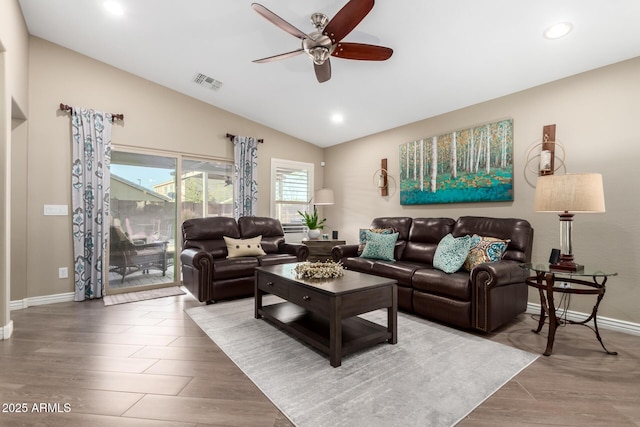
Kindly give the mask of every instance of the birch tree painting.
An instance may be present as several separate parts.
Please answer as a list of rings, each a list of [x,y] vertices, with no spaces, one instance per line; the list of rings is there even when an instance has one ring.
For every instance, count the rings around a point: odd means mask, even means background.
[[[400,146],[400,201],[402,205],[477,202],[513,201],[513,120],[509,119],[409,142]]]

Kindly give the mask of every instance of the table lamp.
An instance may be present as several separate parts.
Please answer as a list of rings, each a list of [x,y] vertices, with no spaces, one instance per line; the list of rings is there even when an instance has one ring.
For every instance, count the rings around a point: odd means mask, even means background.
[[[559,261],[555,264],[551,264],[550,268],[567,271],[582,271],[585,267],[575,263],[572,248],[572,225],[574,212],[587,213],[605,212],[605,207],[602,175],[593,173],[582,173],[580,174],[550,175],[538,177],[534,203],[534,207],[537,212],[559,212],[560,226],[560,238],[561,252]]]

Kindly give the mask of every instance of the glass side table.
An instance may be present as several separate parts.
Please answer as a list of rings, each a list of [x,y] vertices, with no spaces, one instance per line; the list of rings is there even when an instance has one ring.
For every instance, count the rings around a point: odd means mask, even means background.
[[[536,275],[526,279],[527,285],[537,288],[540,296],[541,309],[538,327],[531,331],[538,333],[542,330],[546,317],[549,316],[549,323],[547,345],[544,355],[549,356],[552,352],[556,331],[560,323],[564,323],[565,321],[557,318],[554,300],[554,292],[568,294],[597,295],[597,300],[590,315],[584,321],[577,321],[567,320],[566,323],[583,325],[590,327],[587,323],[593,320],[593,329],[600,344],[607,354],[617,355],[617,352],[609,351],[605,346],[599,332],[597,322],[597,311],[606,291],[606,283],[608,278],[618,273],[585,268],[583,271],[575,272],[564,271],[551,269],[548,264],[541,264],[527,263],[521,265],[522,268],[532,270]],[[577,286],[560,286],[560,283],[573,284]]]

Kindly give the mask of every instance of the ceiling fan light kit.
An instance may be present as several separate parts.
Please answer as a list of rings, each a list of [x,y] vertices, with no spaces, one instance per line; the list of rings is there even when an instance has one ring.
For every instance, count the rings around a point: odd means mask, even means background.
[[[257,3],[253,3],[252,7],[255,11],[278,27],[301,40],[301,49],[252,61],[258,63],[264,63],[287,58],[304,53],[313,61],[316,78],[321,83],[331,79],[330,56],[355,60],[384,61],[391,57],[393,50],[386,47],[357,43],[342,42],[342,39],[348,35],[364,18],[374,6],[374,0],[351,0],[330,20],[325,14],[317,12],[311,15],[311,22],[317,30],[307,35],[265,7]]]

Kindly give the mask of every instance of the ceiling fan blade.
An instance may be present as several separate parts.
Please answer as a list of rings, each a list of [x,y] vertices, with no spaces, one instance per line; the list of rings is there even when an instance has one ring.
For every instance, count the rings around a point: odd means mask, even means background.
[[[283,30],[296,37],[302,39],[309,38],[309,36],[286,21],[265,7],[257,3],[252,3],[252,7],[255,11],[268,20]]]
[[[316,77],[319,83],[327,82],[331,77],[331,69],[330,60],[326,59],[322,65],[318,65],[314,63],[314,66]]]
[[[331,39],[334,44],[340,41],[354,29],[371,10],[374,5],[374,0],[350,0],[330,21],[325,28],[324,34],[331,38]]]
[[[347,59],[378,61],[383,61],[389,59],[392,55],[394,51],[390,48],[367,44],[342,42],[337,45],[335,50],[332,54],[332,56]]]
[[[300,54],[304,53],[304,49],[298,49],[293,51],[260,59],[254,60],[251,62],[258,63],[263,63],[270,62],[278,60],[280,60],[299,55]]]

